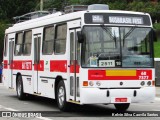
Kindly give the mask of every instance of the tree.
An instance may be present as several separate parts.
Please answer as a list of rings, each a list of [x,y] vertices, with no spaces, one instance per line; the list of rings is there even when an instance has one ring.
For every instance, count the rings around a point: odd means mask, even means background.
[[[8,26],[6,23],[7,22],[0,21],[0,64],[2,62],[3,54],[3,46],[4,42],[3,44],[4,34],[6,32],[4,32],[6,28],[7,30]]]
[[[109,9],[114,10],[125,10],[126,8],[127,0],[118,0],[114,2],[113,2],[104,3],[109,5]]]
[[[36,0],[0,0],[0,11],[1,11],[0,15],[0,19],[4,18],[3,19],[3,20],[5,19],[9,19],[11,21],[13,17],[17,16],[22,15],[29,12],[34,11],[34,9],[36,5],[37,2],[40,2]]]

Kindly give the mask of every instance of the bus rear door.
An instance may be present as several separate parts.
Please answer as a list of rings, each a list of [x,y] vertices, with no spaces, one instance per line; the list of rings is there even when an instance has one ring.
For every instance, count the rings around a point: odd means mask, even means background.
[[[8,48],[9,46],[9,51],[8,64],[8,86],[9,88],[13,88],[13,57],[14,51],[13,53],[14,49],[14,35],[9,35],[8,38],[9,36],[8,40],[9,38],[9,44]]]

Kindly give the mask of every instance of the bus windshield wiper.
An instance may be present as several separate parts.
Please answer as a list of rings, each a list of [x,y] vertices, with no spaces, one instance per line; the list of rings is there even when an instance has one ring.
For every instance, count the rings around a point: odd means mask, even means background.
[[[136,26],[132,27],[123,37],[123,45],[124,47],[124,42],[125,38],[126,38],[133,32],[136,27]]]
[[[105,27],[102,23],[101,28],[107,32],[105,33],[107,33],[111,36],[111,40],[114,40],[115,44],[115,48],[116,46],[116,36],[112,34],[112,32],[106,27]]]

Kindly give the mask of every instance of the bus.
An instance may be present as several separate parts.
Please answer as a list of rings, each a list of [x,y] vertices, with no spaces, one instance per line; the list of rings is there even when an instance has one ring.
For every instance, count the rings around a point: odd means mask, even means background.
[[[3,81],[4,85],[16,91],[19,99],[21,100],[25,99],[31,95],[35,95],[49,98],[56,99],[59,109],[63,111],[68,111],[73,103],[82,105],[89,104],[113,104],[117,110],[127,110],[131,103],[136,103],[153,102],[155,97],[155,76],[154,61],[153,42],[155,39],[155,33],[153,29],[152,22],[150,15],[146,13],[129,11],[111,10],[110,11],[107,5],[89,5],[86,10],[78,11],[75,6],[71,6],[69,12],[58,12],[41,17],[17,23],[5,30],[3,69]]]

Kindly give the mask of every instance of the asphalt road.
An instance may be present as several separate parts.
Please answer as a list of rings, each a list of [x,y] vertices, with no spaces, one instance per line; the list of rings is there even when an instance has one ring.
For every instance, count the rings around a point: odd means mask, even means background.
[[[16,92],[10,89],[5,88],[0,82],[0,115],[2,115],[2,111],[4,117],[0,117],[0,120],[29,120],[61,120],[65,119],[70,120],[97,120],[101,119],[107,120],[105,119],[120,120],[126,120],[131,119],[135,120],[135,118],[138,120],[140,119],[151,120],[151,119],[158,120],[160,119],[160,87],[156,89],[156,98],[154,103],[133,104],[131,104],[130,108],[125,113],[117,111],[115,109],[113,105],[82,105],[84,106],[78,105],[74,105],[72,110],[69,112],[60,112],[56,104],[56,101],[51,99],[39,97],[35,97],[29,100],[21,101],[17,99]],[[5,117],[6,115],[10,114],[14,115],[15,118]],[[33,117],[27,118],[28,115],[33,116],[35,117]],[[136,115],[142,117],[135,117]],[[158,115],[159,113],[159,117],[155,117]],[[128,117],[130,116],[135,116],[133,117]],[[144,112],[144,111],[148,111],[149,112]],[[32,113],[35,112],[35,114]]]

